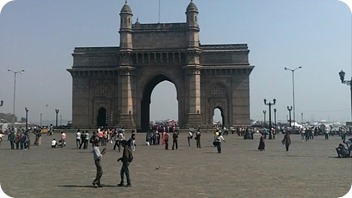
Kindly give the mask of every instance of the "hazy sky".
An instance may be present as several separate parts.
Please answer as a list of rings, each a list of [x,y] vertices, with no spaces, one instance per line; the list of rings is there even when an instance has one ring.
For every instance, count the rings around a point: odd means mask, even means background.
[[[264,106],[263,99],[271,100],[276,97],[277,120],[285,120],[288,113],[286,107],[292,104],[292,85],[291,72],[285,71],[284,67],[295,68],[299,66],[304,67],[295,72],[296,119],[300,121],[302,112],[304,120],[350,121],[351,117],[350,105],[351,100],[349,87],[340,83],[338,73],[342,68],[346,73],[346,78],[351,79],[351,13],[348,6],[337,0],[193,0],[199,9],[200,40],[202,44],[228,44],[247,43],[250,49],[249,60],[255,67],[250,77],[251,119],[263,120],[263,110],[268,111],[268,106]],[[16,116],[25,117],[25,107],[29,108],[29,121],[38,123],[42,112],[44,120],[55,120],[55,108],[60,110],[59,114],[65,120],[71,120],[72,92],[72,78],[66,70],[72,67],[73,59],[71,55],[75,46],[86,47],[119,46],[119,13],[125,0],[16,0],[7,4],[0,13],[0,100],[4,100],[4,106],[0,108],[1,113],[12,113],[14,76],[7,68],[15,71],[24,69],[25,73],[17,75],[16,92]],[[151,119],[177,119],[177,110],[176,91],[174,85],[164,81],[156,87],[152,94]],[[132,7],[134,23],[138,17],[140,23],[157,23],[159,16],[159,0],[129,0],[128,4]],[[190,0],[161,0],[160,22],[184,22],[186,8]]]

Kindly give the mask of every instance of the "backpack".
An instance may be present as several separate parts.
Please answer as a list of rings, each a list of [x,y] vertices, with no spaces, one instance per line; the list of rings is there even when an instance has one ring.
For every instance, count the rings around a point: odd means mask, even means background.
[[[173,134],[173,138],[175,139],[178,138],[178,135],[175,131]]]

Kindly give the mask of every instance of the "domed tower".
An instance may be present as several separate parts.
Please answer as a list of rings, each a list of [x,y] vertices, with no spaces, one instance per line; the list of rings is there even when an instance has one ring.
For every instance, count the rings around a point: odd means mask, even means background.
[[[130,7],[127,3],[127,0],[125,2],[125,3],[120,12],[120,32],[119,30],[120,36],[120,49],[123,50],[131,50],[132,48],[132,15],[133,17],[132,11]]]
[[[133,128],[134,124],[134,120],[133,97],[132,91],[133,89],[133,67],[131,66],[132,38],[132,15],[133,17],[132,11],[126,0],[125,3],[120,12],[120,40],[119,66],[119,81],[119,85],[118,89],[120,90],[119,99],[118,99],[121,103],[119,108],[120,112],[118,116],[118,125],[123,126],[130,128]]]
[[[187,103],[188,109],[187,118],[184,125],[188,128],[193,126],[197,126],[197,123],[202,123],[201,100],[201,72],[200,57],[201,51],[199,48],[199,37],[198,14],[198,10],[196,6],[193,2],[193,0],[191,0],[186,10],[187,22],[187,34],[186,39],[187,43],[186,56],[186,84],[188,84],[186,93],[188,104]]]
[[[199,34],[198,15],[198,10],[196,6],[193,2],[193,0],[191,0],[186,10],[187,22],[188,29],[187,36],[188,44],[188,48],[198,48],[199,46]]]

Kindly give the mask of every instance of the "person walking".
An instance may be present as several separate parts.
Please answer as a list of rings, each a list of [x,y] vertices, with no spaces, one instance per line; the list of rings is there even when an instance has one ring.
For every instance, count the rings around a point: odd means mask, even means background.
[[[286,151],[290,150],[289,149],[289,147],[291,143],[290,135],[288,131],[287,131],[282,141],[282,144],[284,144],[286,148]]]
[[[199,128],[198,131],[197,131],[195,136],[196,144],[197,148],[201,148],[200,137],[201,139],[201,133]]]
[[[116,141],[114,146],[114,150],[115,150],[117,145],[118,148],[118,152],[122,151],[121,150],[122,141],[125,140],[124,135],[122,130],[120,131],[118,131],[117,137],[117,141]]]
[[[84,146],[84,140],[85,142],[86,136],[85,130],[84,132],[83,130],[81,134],[80,132],[80,140],[81,140],[78,148],[81,149],[82,147],[83,144]],[[77,136],[76,139],[76,144],[78,141],[77,140]],[[83,149],[84,147],[83,145]]]
[[[61,145],[62,149],[64,147],[66,147],[66,134],[63,130],[61,133]]]
[[[188,145],[191,146],[190,143],[190,141],[193,137],[193,131],[190,129],[188,133],[187,139],[188,141]]]
[[[12,130],[8,136],[8,140],[10,141],[10,145],[11,149],[14,149],[15,147],[15,139],[16,139],[15,135],[13,131]]]
[[[78,129],[76,135],[76,147],[77,149],[80,148],[81,144],[81,134],[80,129]]]
[[[168,144],[169,140],[169,136],[168,132],[165,132],[164,136],[165,150],[168,150],[169,142]]]
[[[135,136],[136,135],[133,129],[130,139],[127,141],[127,143],[129,147],[132,151],[135,151],[136,147],[135,138]]]
[[[122,162],[122,166],[120,172],[120,176],[121,180],[119,184],[116,186],[123,187],[131,187],[131,183],[129,171],[129,164],[132,162],[133,158],[132,152],[128,145],[126,140],[122,140],[121,143],[123,147],[123,153],[121,158],[117,159],[118,163],[120,161]],[[124,185],[124,175],[126,176],[127,184],[128,185]]]
[[[260,151],[266,150],[265,149],[265,143],[264,138],[265,140],[265,136],[262,132],[261,135],[259,144],[258,149]]]
[[[221,153],[221,143],[222,141],[225,142],[225,140],[222,135],[221,133],[217,132],[216,133],[217,136],[214,141],[217,148],[217,152],[220,153]]]
[[[178,148],[178,132],[175,130],[173,133],[173,142],[172,149],[173,151],[176,147],[176,151]]]
[[[83,146],[84,149],[88,149],[88,143],[90,139],[90,136],[88,130],[86,130],[85,133],[85,138],[80,140],[84,143]]]
[[[100,162],[102,157],[106,152],[106,148],[103,149],[101,153],[100,150],[99,145],[99,141],[96,140],[94,143],[94,146],[92,151],[96,167],[97,172],[96,173],[96,177],[92,183],[93,187],[97,188],[102,186],[100,182],[101,176],[102,178],[103,172],[102,167]]]

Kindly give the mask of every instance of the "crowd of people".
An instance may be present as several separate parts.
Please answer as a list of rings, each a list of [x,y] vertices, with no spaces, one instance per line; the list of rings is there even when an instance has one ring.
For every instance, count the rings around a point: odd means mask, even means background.
[[[92,148],[93,157],[96,168],[96,176],[92,184],[94,188],[102,187],[100,180],[103,174],[103,169],[101,165],[101,160],[104,154],[107,152],[106,147],[108,143],[113,144],[113,150],[122,151],[122,156],[116,160],[122,162],[120,173],[120,182],[117,186],[131,187],[131,181],[129,171],[129,164],[133,161],[133,156],[132,152],[136,150],[136,134],[133,130],[129,138],[123,128],[99,128],[91,133],[87,130],[83,130],[77,129],[75,136],[75,145],[76,149],[87,149]],[[214,131],[213,145],[218,153],[222,153],[222,143],[226,142],[224,136],[228,136],[230,131],[241,136],[245,139],[253,139],[254,134],[257,133],[261,135],[259,140],[258,151],[265,151],[265,142],[269,133],[267,129],[263,129],[247,127],[239,127],[234,130],[225,128],[216,128]],[[163,145],[164,149],[169,151],[169,143],[172,137],[172,150],[178,149],[179,130],[174,126],[170,126],[154,125],[146,135],[145,144],[148,146],[159,145]],[[36,129],[31,131],[13,128],[9,129],[8,138],[11,149],[30,149],[30,134],[32,133],[35,138],[33,145],[41,146],[41,140],[42,130]],[[201,142],[202,132],[200,128],[195,129],[191,128],[186,135],[188,148],[192,146],[192,140],[194,139],[196,148],[201,148]],[[350,157],[352,149],[352,138],[345,142],[346,136],[341,135],[342,140],[347,146],[347,148],[340,144],[336,149],[339,158],[343,158]],[[54,137],[51,143],[52,148],[64,148],[68,145],[66,139],[67,135],[62,130],[57,141]],[[288,153],[291,144],[291,140],[289,131],[282,131],[285,135],[281,141]],[[307,141],[314,138],[313,133],[308,130],[301,133],[302,140]],[[274,140],[276,132],[274,128],[270,130]],[[4,137],[0,136],[0,145]],[[101,152],[99,146],[105,147]]]

